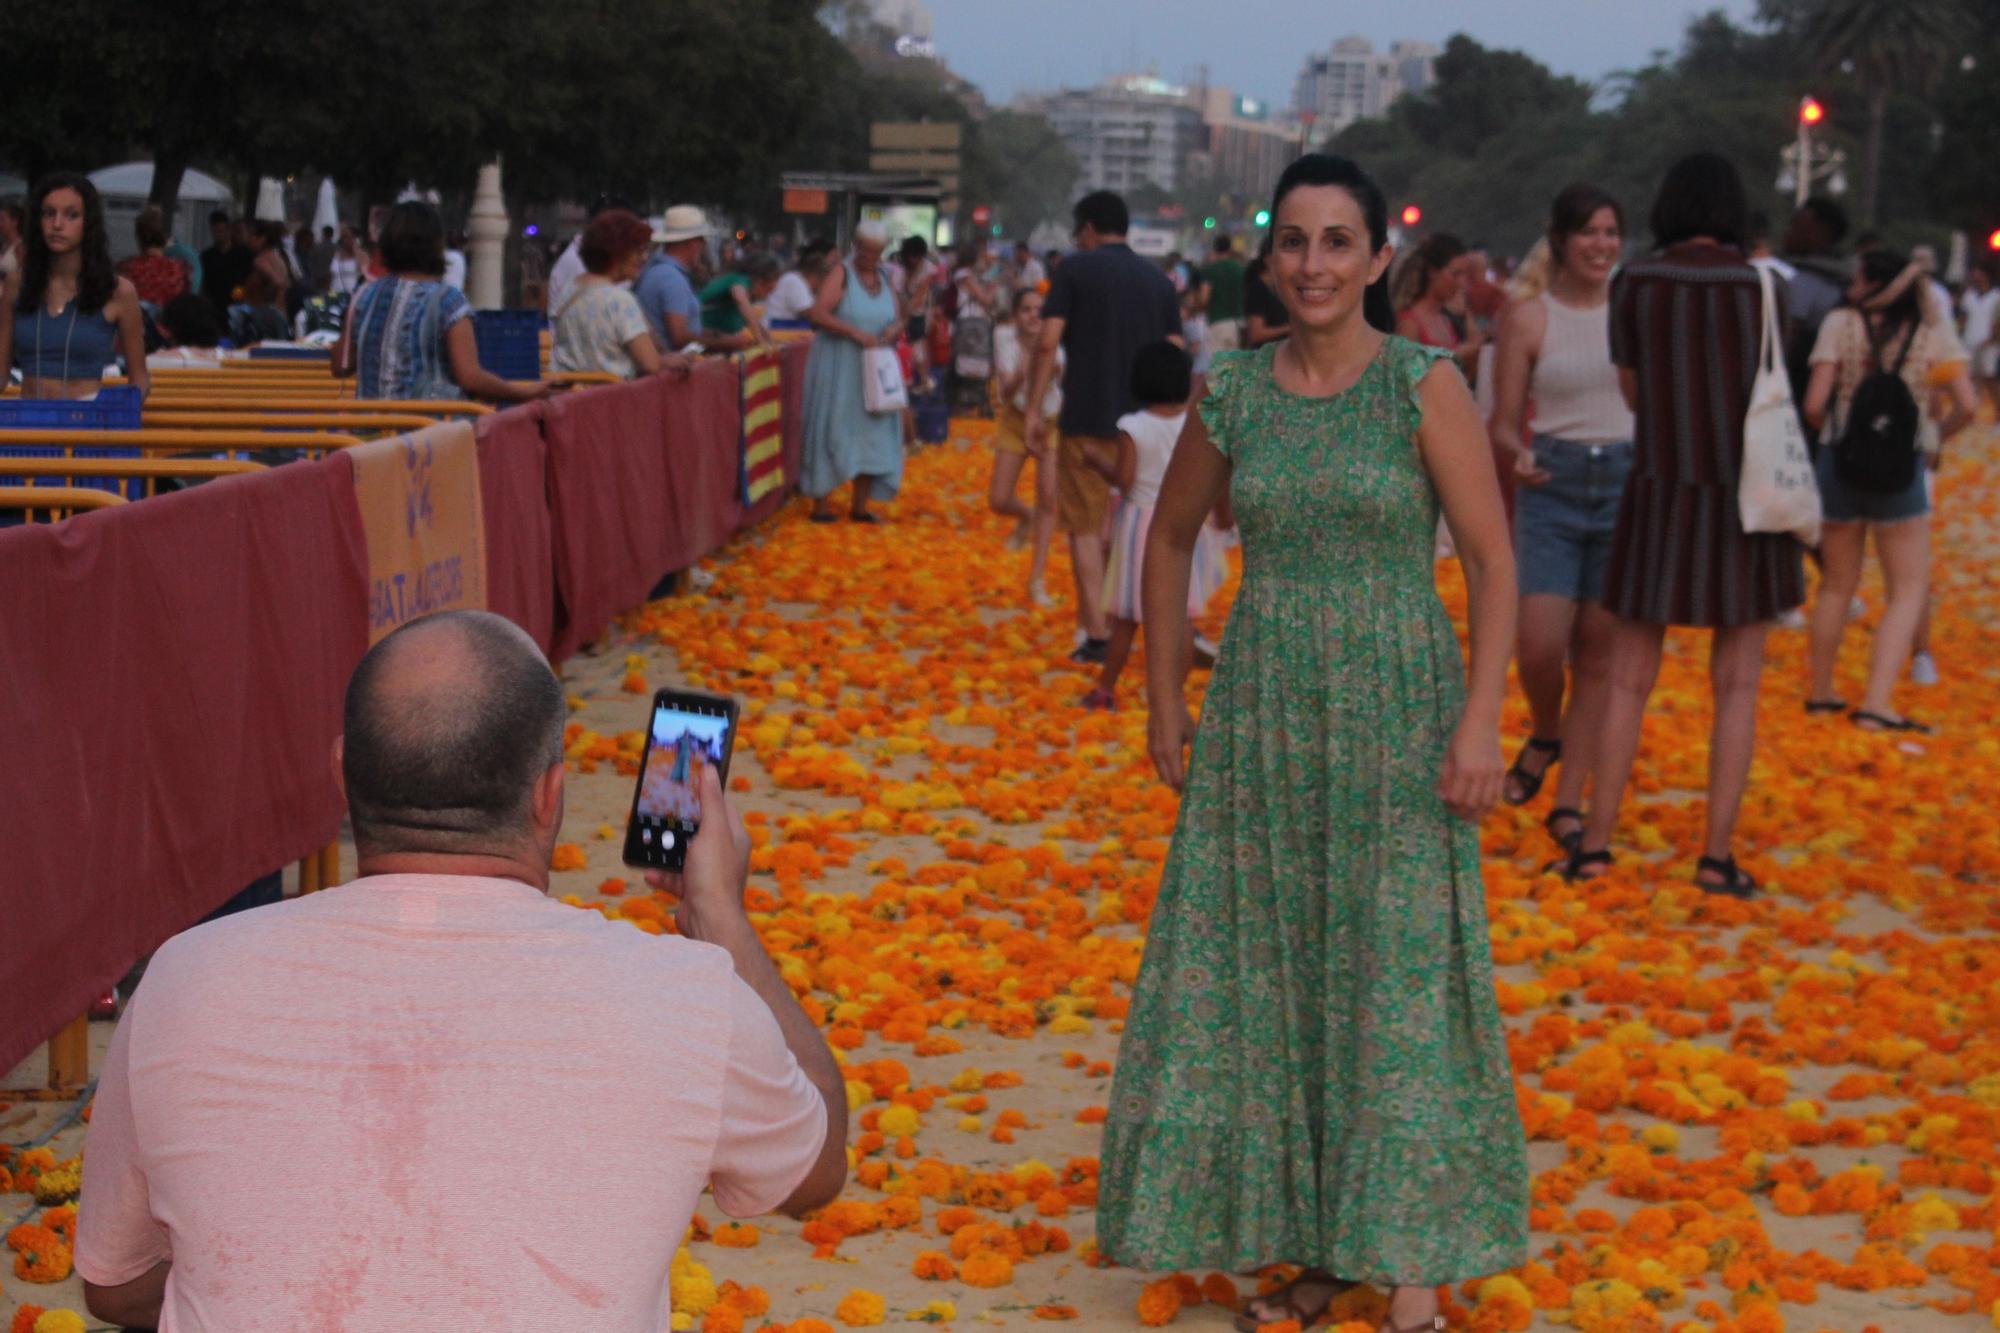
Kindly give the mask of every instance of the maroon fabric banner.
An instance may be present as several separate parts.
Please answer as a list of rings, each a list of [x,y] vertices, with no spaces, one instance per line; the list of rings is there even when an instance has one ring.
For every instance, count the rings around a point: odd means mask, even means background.
[[[536,402],[478,418],[477,433],[487,561],[486,590],[487,608],[510,619],[529,633],[546,654],[554,642],[555,603],[542,405]]]
[[[138,959],[252,882],[335,837],[344,810],[330,761],[347,678],[367,645],[367,560],[350,463],[337,455],[322,462],[299,462],[48,525],[0,530],[0,895],[8,925],[0,933],[0,1071],[11,1067],[109,987]]]
[[[553,565],[559,600],[554,654],[560,661],[597,636],[617,615],[637,607],[664,574],[687,567],[728,539],[742,518],[737,500],[740,412],[735,366],[709,361],[685,378],[650,376],[625,384],[580,391],[550,401],[545,414]]]

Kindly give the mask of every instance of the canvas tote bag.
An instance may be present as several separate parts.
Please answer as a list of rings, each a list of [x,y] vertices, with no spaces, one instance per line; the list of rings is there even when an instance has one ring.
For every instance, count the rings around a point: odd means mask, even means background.
[[[1822,508],[1813,465],[1779,349],[1778,321],[1772,274],[1768,268],[1758,266],[1764,311],[1757,367],[1744,427],[1744,443],[1738,493],[1739,515],[1746,533],[1790,533],[1810,548],[1818,545],[1822,522]]]

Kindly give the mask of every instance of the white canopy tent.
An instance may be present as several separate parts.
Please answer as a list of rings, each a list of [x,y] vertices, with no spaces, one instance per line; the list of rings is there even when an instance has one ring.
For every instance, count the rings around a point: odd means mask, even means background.
[[[153,163],[140,161],[100,169],[88,176],[104,200],[108,238],[114,261],[138,252],[132,224],[145,205],[153,183]],[[198,251],[210,243],[206,215],[215,208],[231,208],[234,194],[221,181],[191,167],[183,174],[178,205],[170,221],[174,237]]]

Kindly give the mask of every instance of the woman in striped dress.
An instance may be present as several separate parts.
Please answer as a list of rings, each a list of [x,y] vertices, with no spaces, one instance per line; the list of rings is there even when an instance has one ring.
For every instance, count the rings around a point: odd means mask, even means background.
[[[1706,891],[1747,898],[1757,886],[1731,854],[1731,838],[1749,774],[1766,633],[1773,618],[1804,602],[1802,549],[1790,535],[1745,533],[1736,508],[1745,421],[1759,347],[1763,299],[1757,272],[1743,258],[1748,206],[1736,169],[1718,155],[1697,152],[1674,164],[1662,184],[1650,218],[1658,252],[1620,272],[1612,291],[1611,346],[1625,396],[1635,413],[1634,455],[1606,570],[1604,605],[1616,618],[1611,641],[1611,690],[1594,760],[1595,786],[1583,838],[1564,869],[1571,879],[1603,874],[1612,864],[1611,842],[1669,625],[1712,629],[1710,661],[1714,703],[1705,838],[1694,882]]]

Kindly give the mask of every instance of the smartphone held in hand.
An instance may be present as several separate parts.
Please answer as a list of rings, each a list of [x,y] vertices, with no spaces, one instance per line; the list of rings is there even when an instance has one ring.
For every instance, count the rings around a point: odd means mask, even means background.
[[[714,764],[721,779],[727,779],[739,708],[733,697],[692,690],[661,689],[654,696],[636,790],[626,832],[624,862],[631,866],[674,871],[683,868],[687,847],[699,828],[701,816],[699,795],[703,768]]]

